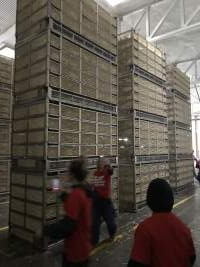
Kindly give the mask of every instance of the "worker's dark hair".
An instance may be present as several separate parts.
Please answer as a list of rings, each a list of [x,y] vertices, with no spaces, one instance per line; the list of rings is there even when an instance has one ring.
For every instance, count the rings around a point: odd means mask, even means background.
[[[166,180],[157,178],[151,181],[151,182],[149,185],[147,192],[147,204],[153,212],[157,213],[160,212],[171,212],[171,211],[173,208],[174,202],[174,198],[172,189],[168,182]]]
[[[82,157],[80,158],[79,158],[75,160],[74,160],[70,163],[69,170],[69,174],[74,177],[77,181],[81,182],[85,180],[87,176],[88,172],[86,160]]]

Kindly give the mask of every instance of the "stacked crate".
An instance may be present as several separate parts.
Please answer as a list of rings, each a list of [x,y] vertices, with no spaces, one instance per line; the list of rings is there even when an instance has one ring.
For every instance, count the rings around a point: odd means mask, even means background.
[[[132,211],[145,204],[146,196],[146,191],[150,181],[155,178],[169,179],[168,154],[168,143],[167,110],[167,94],[164,86],[166,78],[166,67],[165,59],[161,51],[154,47],[133,31],[129,31],[120,35],[118,44],[119,50],[119,166],[120,188],[119,196],[120,202],[120,210]]]
[[[190,79],[175,66],[172,65],[167,67],[167,76],[168,98],[168,109],[169,131],[169,146],[170,160],[169,164],[170,168],[170,181],[172,186],[174,190],[179,191],[186,188],[193,183],[193,171],[192,148],[191,116],[190,91]]]
[[[12,101],[12,87],[13,65],[13,60],[5,57],[0,57],[0,194],[8,193],[10,189],[10,157],[11,151],[10,153],[11,130],[11,123]]]
[[[117,131],[117,99],[118,95],[117,80],[117,34],[116,19],[91,0],[48,0],[42,1],[28,0],[19,0],[17,7],[17,35],[15,81],[15,94],[12,149],[13,163],[11,184],[10,227],[12,233],[33,243],[35,234],[42,236],[43,225],[56,221],[62,214],[62,206],[57,197],[56,192],[50,191],[53,180],[62,178],[71,160],[81,155],[88,157],[88,165],[91,170],[95,168],[98,156],[103,155],[108,158],[115,169],[116,174],[113,179],[113,196],[116,206],[118,205],[117,166]]]

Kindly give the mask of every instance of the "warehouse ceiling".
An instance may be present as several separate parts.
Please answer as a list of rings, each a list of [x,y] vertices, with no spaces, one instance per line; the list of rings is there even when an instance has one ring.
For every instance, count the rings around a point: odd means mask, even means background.
[[[191,87],[192,101],[194,103],[193,108],[200,110],[199,99],[200,101],[200,17],[200,0],[95,0],[100,4],[119,17],[119,32],[123,32],[132,28],[147,38],[151,42],[162,48],[166,54],[168,63],[176,63],[181,70],[187,73],[191,78],[192,83]],[[10,56],[14,56],[13,51],[15,44],[15,32],[16,10],[16,0],[0,0],[0,53]]]
[[[0,0],[0,48],[1,50],[7,48],[6,51],[9,51],[9,48],[13,49],[15,45],[15,31],[16,11],[16,0]]]

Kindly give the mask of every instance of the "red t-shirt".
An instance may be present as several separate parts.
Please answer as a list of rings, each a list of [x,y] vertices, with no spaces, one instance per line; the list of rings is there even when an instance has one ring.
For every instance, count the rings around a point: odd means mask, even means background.
[[[149,218],[140,224],[136,230],[135,236],[135,240],[132,251],[131,255],[131,259],[137,262],[148,265],[152,267],[187,267],[191,266],[189,261],[190,257],[195,256],[195,251],[190,231],[187,226],[186,226],[172,213],[155,213]]]
[[[67,216],[76,221],[77,225],[76,229],[72,235],[65,239],[65,251],[66,259],[71,262],[78,262],[87,260],[92,249],[91,241],[92,225],[92,216],[91,218],[92,210],[92,200],[89,198],[84,190],[79,188],[75,188],[67,198],[64,204],[64,208]]]
[[[95,189],[100,197],[105,198],[110,198],[111,196],[111,178],[110,174],[109,174],[107,169],[103,169],[105,170],[99,170],[95,171],[94,175],[94,179],[93,184]]]

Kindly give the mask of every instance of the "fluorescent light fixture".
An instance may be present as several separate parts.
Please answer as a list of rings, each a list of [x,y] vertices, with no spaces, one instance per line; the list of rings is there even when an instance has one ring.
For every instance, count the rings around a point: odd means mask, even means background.
[[[111,6],[115,6],[125,1],[123,0],[106,0]]]
[[[15,58],[15,51],[14,50],[7,47],[4,48],[0,50],[0,55],[11,58]]]

